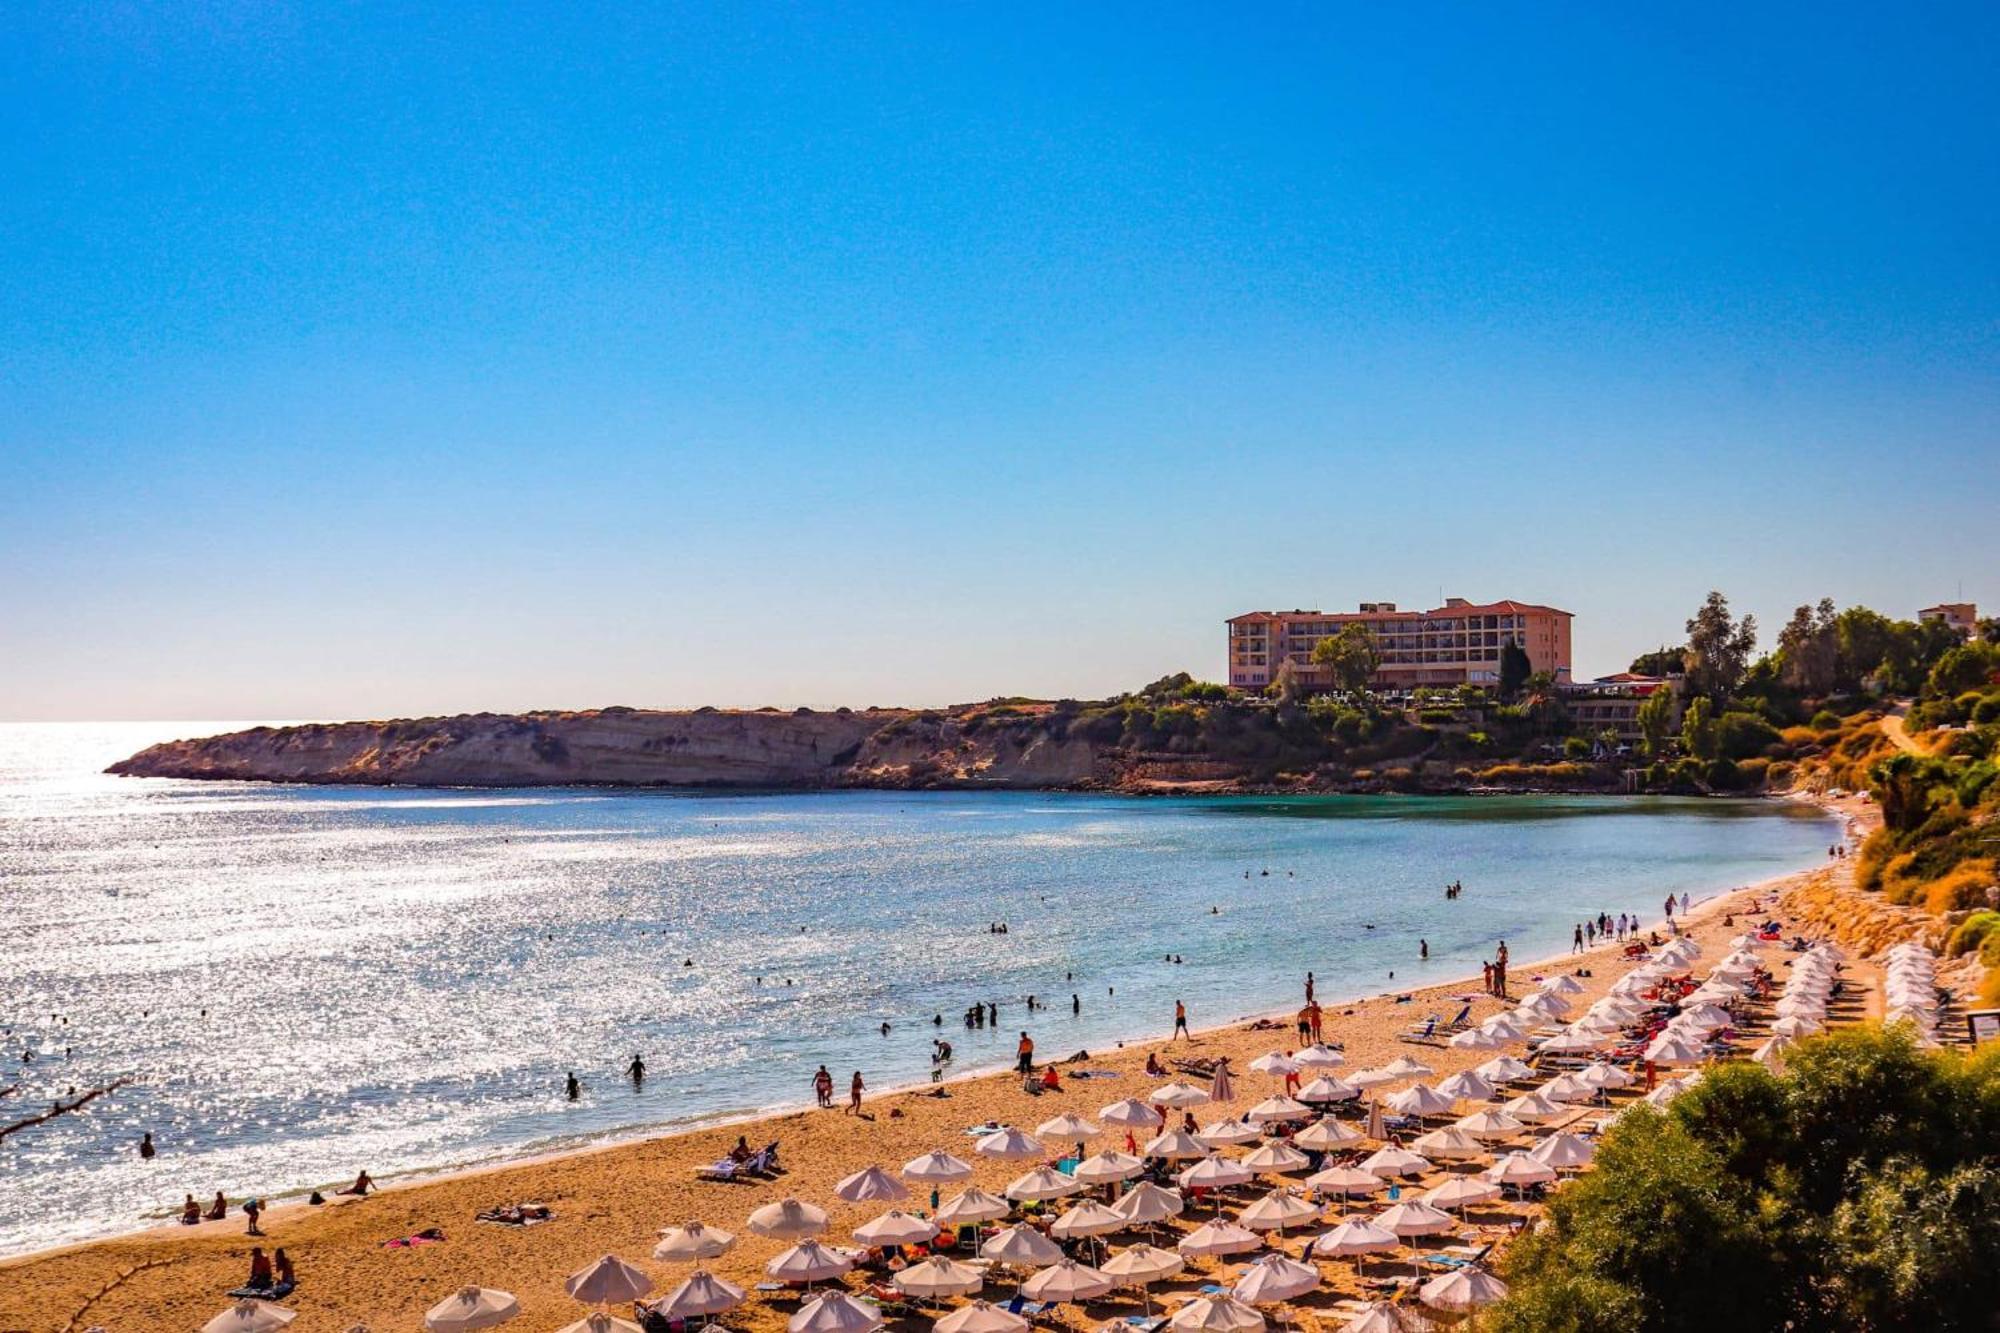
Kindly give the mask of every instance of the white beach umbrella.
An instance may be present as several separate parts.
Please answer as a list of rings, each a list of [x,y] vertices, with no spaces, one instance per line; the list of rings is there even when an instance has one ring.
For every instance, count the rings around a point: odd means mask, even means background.
[[[979,1155],[1001,1160],[1023,1160],[1042,1157],[1045,1153],[1042,1145],[1032,1136],[1014,1127],[1005,1127],[976,1141],[973,1150]]]
[[[1151,1225],[1180,1214],[1186,1205],[1178,1192],[1164,1189],[1149,1182],[1142,1182],[1129,1190],[1112,1205],[1112,1209],[1133,1225]]]
[[[808,1284],[837,1277],[851,1270],[855,1261],[849,1255],[822,1245],[816,1240],[806,1239],[774,1256],[765,1266],[766,1274],[780,1282]]]
[[[1398,1078],[1418,1078],[1431,1076],[1435,1071],[1429,1066],[1407,1055],[1399,1055],[1382,1067],[1384,1071]]]
[[[1016,1224],[997,1232],[980,1247],[979,1253],[982,1258],[1019,1267],[1040,1267],[1063,1261],[1064,1254],[1059,1246],[1026,1224]]]
[[[1344,1258],[1390,1251],[1398,1248],[1401,1242],[1395,1235],[1366,1218],[1349,1218],[1316,1239],[1311,1246],[1311,1252],[1319,1256]]]
[[[1295,1299],[1318,1287],[1323,1279],[1317,1267],[1297,1261],[1279,1253],[1263,1255],[1244,1269],[1230,1290],[1235,1299],[1251,1305],[1273,1304]]]
[[[1360,1311],[1339,1328],[1338,1333],[1429,1333],[1437,1326],[1415,1310],[1387,1302],[1375,1302]]]
[[[1089,1301],[1109,1293],[1114,1287],[1113,1280],[1097,1269],[1066,1258],[1037,1273],[1024,1284],[1023,1293],[1035,1300],[1056,1303],[1073,1303]]]
[[[1226,1147],[1256,1141],[1262,1136],[1259,1129],[1241,1120],[1224,1120],[1204,1127],[1194,1136],[1208,1147]]]
[[[1506,1043],[1505,1039],[1482,1028],[1475,1027],[1466,1029],[1453,1035],[1447,1044],[1452,1048],[1478,1050],[1493,1050],[1502,1048]]]
[[[1662,1083],[1642,1098],[1647,1104],[1656,1108],[1663,1108],[1679,1095],[1686,1090],[1686,1084],[1676,1079]]]
[[[1455,1073],[1439,1081],[1436,1087],[1438,1092],[1455,1099],[1479,1101],[1492,1099],[1496,1094],[1496,1090],[1490,1082],[1474,1071],[1467,1070]]]
[[[1311,1164],[1306,1154],[1283,1142],[1275,1142],[1264,1146],[1246,1155],[1242,1160],[1242,1165],[1257,1173],[1288,1174],[1308,1169]]]
[[[1515,1082],[1533,1077],[1535,1072],[1531,1066],[1512,1056],[1499,1056],[1476,1067],[1475,1071],[1494,1084]]]
[[[1565,1132],[1557,1132],[1537,1145],[1529,1154],[1533,1159],[1560,1170],[1582,1169],[1594,1159],[1594,1147],[1584,1138]]]
[[[1099,1271],[1120,1286],[1144,1287],[1177,1275],[1186,1268],[1185,1259],[1176,1252],[1144,1244],[1137,1244],[1124,1249],[1099,1266]]]
[[[1593,1088],[1604,1090],[1628,1087],[1636,1081],[1630,1072],[1619,1066],[1601,1061],[1587,1066],[1576,1075],[1581,1081]]]
[[[1411,1148],[1423,1156],[1437,1160],[1462,1160],[1484,1156],[1487,1150],[1473,1135],[1458,1127],[1445,1127],[1422,1135],[1412,1142]]]
[[[1773,1036],[1760,1045],[1752,1054],[1752,1059],[1773,1073],[1781,1073],[1785,1064],[1784,1052],[1792,1043],[1792,1039],[1781,1036]]]
[[[1249,1065],[1250,1070],[1274,1076],[1281,1077],[1298,1071],[1299,1065],[1292,1057],[1280,1051],[1271,1051],[1252,1060]]]
[[[1264,1242],[1259,1235],[1236,1223],[1225,1219],[1217,1219],[1206,1223],[1182,1237],[1176,1247],[1184,1256],[1217,1256],[1249,1252],[1261,1248]]]
[[[1585,989],[1581,982],[1571,975],[1560,975],[1545,983],[1543,989],[1549,992],[1566,996],[1580,994]]]
[[[1622,1035],[1626,1024],[1610,1014],[1588,1013],[1569,1025],[1569,1031],[1599,1039],[1597,1044],[1601,1045]]]
[[[1104,1123],[1134,1130],[1156,1128],[1164,1124],[1164,1116],[1156,1109],[1137,1099],[1127,1098],[1101,1108],[1098,1119]]]
[[[1416,1084],[1385,1099],[1384,1105],[1389,1109],[1403,1115],[1424,1116],[1436,1116],[1450,1113],[1455,1108],[1455,1099],[1423,1084]]]
[[[1327,1104],[1350,1100],[1359,1095],[1359,1089],[1336,1077],[1323,1075],[1315,1078],[1299,1089],[1296,1101],[1312,1105]]]
[[[974,1173],[974,1166],[949,1153],[940,1150],[929,1153],[906,1164],[901,1172],[905,1179],[932,1184],[952,1183],[970,1178]]]
[[[1454,1176],[1443,1183],[1422,1194],[1423,1201],[1445,1210],[1461,1210],[1490,1202],[1499,1197],[1501,1191],[1498,1185],[1474,1176]]]
[[[1606,1044],[1607,1037],[1603,1034],[1569,1028],[1557,1033],[1541,1043],[1539,1049],[1546,1053],[1570,1054],[1592,1051]]]
[[[1360,1168],[1380,1176],[1410,1176],[1419,1175],[1431,1169],[1431,1164],[1427,1159],[1405,1149],[1391,1145],[1381,1148],[1359,1163]]]
[[[892,1285],[899,1291],[922,1300],[933,1301],[976,1293],[982,1288],[984,1277],[982,1270],[941,1255],[933,1254],[893,1274],[890,1279]]]
[[[1304,1069],[1329,1069],[1341,1067],[1345,1064],[1344,1053],[1321,1044],[1314,1044],[1299,1051],[1294,1058],[1297,1065]]]
[[[1508,1153],[1496,1161],[1494,1165],[1482,1173],[1486,1179],[1500,1185],[1526,1186],[1554,1181],[1558,1174],[1555,1169],[1525,1153]]]
[[[1294,1135],[1291,1141],[1294,1146],[1311,1151],[1328,1151],[1359,1141],[1363,1137],[1358,1130],[1336,1119],[1324,1118],[1308,1126]]]
[[[1143,1159],[1115,1150],[1105,1150],[1081,1161],[1072,1173],[1075,1179],[1091,1184],[1113,1183],[1143,1174],[1145,1167]]]
[[[920,1244],[935,1238],[941,1229],[934,1221],[905,1213],[900,1210],[890,1211],[855,1228],[852,1234],[857,1241],[865,1245],[884,1248]]]
[[[1399,1076],[1379,1068],[1366,1068],[1355,1071],[1351,1071],[1344,1076],[1344,1081],[1353,1086],[1364,1091],[1401,1081]]]
[[[1143,1156],[1171,1161],[1178,1160],[1193,1160],[1209,1155],[1209,1149],[1191,1134],[1179,1129],[1173,1129],[1164,1132],[1150,1140],[1142,1150]]]
[[[1312,1114],[1311,1109],[1299,1101],[1283,1096],[1276,1096],[1258,1103],[1245,1112],[1243,1118],[1251,1123],[1264,1124],[1290,1120],[1309,1118]]]
[[[1552,1102],[1568,1103],[1588,1100],[1595,1095],[1596,1089],[1575,1073],[1565,1073],[1550,1080],[1541,1087],[1540,1092],[1543,1097]]]
[[[697,1221],[691,1221],[681,1226],[664,1228],[660,1233],[661,1237],[653,1252],[653,1258],[669,1262],[698,1262],[718,1257],[732,1249],[736,1238],[732,1233],[716,1228],[710,1228]]]
[[[1821,1024],[1802,1015],[1792,1015],[1778,1019],[1772,1025],[1771,1030],[1774,1035],[1793,1037],[1813,1035],[1823,1030]]]
[[[1645,1058],[1656,1063],[1695,1063],[1706,1057],[1703,1048],[1697,1041],[1675,1033],[1662,1033],[1645,1048]]]
[[[1240,1212],[1238,1219],[1244,1227],[1255,1231],[1282,1230],[1308,1224],[1320,1215],[1320,1206],[1282,1189],[1274,1189],[1251,1203]]]
[[[425,1327],[433,1333],[469,1333],[498,1326],[519,1314],[519,1303],[514,1295],[504,1291],[466,1285],[432,1307],[425,1315]],[[212,1327],[204,1329],[203,1333],[220,1333]]]
[[[856,1300],[840,1290],[818,1295],[806,1303],[787,1322],[787,1333],[866,1333],[881,1326],[883,1319],[878,1307]]]
[[[886,1202],[907,1199],[910,1193],[906,1186],[878,1166],[872,1165],[843,1179],[834,1186],[834,1195],[848,1202]]]
[[[1706,1030],[1715,1030],[1732,1026],[1735,1018],[1724,1007],[1709,1003],[1702,1003],[1685,1007],[1679,1017],[1683,1023]]]
[[[797,1240],[825,1233],[828,1225],[828,1215],[817,1206],[789,1197],[756,1209],[749,1215],[746,1224],[750,1231],[758,1235],[780,1240]]]
[[[1013,1210],[1008,1202],[976,1187],[970,1187],[946,1201],[937,1209],[934,1219],[942,1226],[976,1225],[1006,1217]]]
[[[939,1318],[932,1326],[936,1333],[1028,1333],[1030,1325],[1028,1320],[1007,1310],[993,1306],[984,1301],[975,1301]]]
[[[1084,1140],[1096,1137],[1103,1132],[1100,1128],[1085,1118],[1073,1112],[1065,1112],[1037,1126],[1037,1137],[1060,1141]]]
[[[1189,1082],[1176,1080],[1153,1090],[1146,1099],[1154,1105],[1183,1109],[1204,1105],[1212,1100],[1208,1091]]]
[[[1223,1189],[1246,1183],[1254,1179],[1255,1173],[1244,1162],[1212,1155],[1197,1161],[1177,1174],[1175,1180],[1185,1188]]]
[[[1203,1296],[1187,1302],[1169,1319],[1169,1326],[1184,1333],[1260,1333],[1265,1326],[1263,1318],[1253,1309],[1227,1296]]]
[[[1039,1201],[1065,1197],[1081,1192],[1089,1187],[1087,1183],[1056,1170],[1052,1166],[1042,1165],[1011,1181],[1004,1190],[1005,1197],[1020,1201]]]
[[[1495,1303],[1507,1295],[1507,1287],[1503,1282],[1475,1266],[1457,1269],[1426,1282],[1419,1290],[1419,1297],[1423,1302],[1436,1308],[1454,1311],[1470,1310]]]
[[[1481,1031],[1508,1041],[1521,1040],[1529,1030],[1529,1024],[1522,1021],[1520,1017],[1512,1011],[1491,1016],[1480,1023],[1477,1030]]]
[[[1128,1224],[1126,1220],[1106,1205],[1087,1199],[1064,1212],[1051,1226],[1051,1234],[1060,1239],[1071,1239],[1108,1234],[1124,1229]]]
[[[1539,1092],[1531,1092],[1522,1096],[1514,1098],[1503,1104],[1503,1110],[1515,1119],[1529,1123],[1545,1121],[1565,1114],[1564,1108]]]
[[[245,1299],[238,1302],[210,1319],[202,1328],[202,1333],[269,1333],[290,1323],[297,1317],[297,1312],[265,1301]]]
[[[589,1265],[570,1274],[564,1282],[565,1289],[572,1298],[590,1304],[606,1304],[636,1300],[650,1292],[654,1285],[649,1276],[630,1264],[607,1253]]]
[[[1503,1110],[1487,1108],[1462,1118],[1454,1126],[1479,1139],[1500,1139],[1509,1137],[1522,1131],[1526,1124]]]
[[[616,1317],[604,1310],[596,1310],[585,1315],[582,1319],[558,1329],[555,1333],[645,1333],[638,1325],[627,1320]],[[349,1329],[347,1333],[367,1333],[366,1325],[356,1324]]]
[[[1452,1230],[1458,1225],[1455,1218],[1422,1200],[1405,1200],[1386,1209],[1374,1219],[1376,1225],[1400,1237],[1410,1237],[1434,1234]]]
[[[1537,991],[1523,999],[1512,1012],[1531,1022],[1535,1016],[1547,1019],[1559,1019],[1565,1016],[1573,1006],[1564,997],[1544,991]]]
[[[728,1311],[743,1303],[746,1298],[745,1290],[708,1272],[697,1271],[654,1306],[655,1312],[668,1319],[684,1319],[705,1318]]]
[[[1384,1176],[1356,1167],[1339,1166],[1326,1169],[1307,1178],[1304,1185],[1323,1194],[1346,1196],[1374,1193],[1386,1188],[1388,1184]]]

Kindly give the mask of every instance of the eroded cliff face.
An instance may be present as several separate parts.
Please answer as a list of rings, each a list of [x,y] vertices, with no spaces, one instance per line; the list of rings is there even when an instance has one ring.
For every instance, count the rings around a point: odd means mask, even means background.
[[[113,773],[144,776],[327,783],[492,786],[583,784],[706,786],[833,786],[868,736],[896,714],[723,712],[670,712],[613,708],[581,712],[462,716],[381,722],[354,722],[267,728],[156,745],[111,767]]]
[[[674,712],[612,708],[591,711],[299,725],[162,743],[111,766],[109,772],[137,776],[339,784],[493,786],[588,784],[707,787],[988,786],[1043,788],[1116,785],[1119,765],[1100,747],[1079,739],[1059,738],[1040,725],[972,728],[936,715],[890,710],[867,712]]]

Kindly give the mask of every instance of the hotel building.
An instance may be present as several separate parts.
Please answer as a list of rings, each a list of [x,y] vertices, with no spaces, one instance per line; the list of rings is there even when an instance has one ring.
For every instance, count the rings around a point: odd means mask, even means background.
[[[1227,620],[1229,684],[1254,691],[1274,682],[1283,663],[1290,662],[1296,680],[1307,689],[1331,689],[1330,671],[1311,662],[1312,649],[1323,639],[1339,634],[1348,624],[1360,624],[1374,636],[1381,660],[1370,687],[1385,690],[1407,690],[1420,686],[1492,685],[1498,682],[1501,648],[1512,641],[1526,652],[1532,672],[1546,672],[1559,682],[1568,682],[1571,674],[1571,614],[1551,607],[1508,600],[1483,605],[1449,597],[1444,606],[1426,611],[1401,611],[1392,603],[1362,603],[1354,613],[1326,613],[1318,611],[1253,612]]]
[[[1959,632],[1963,637],[1970,638],[1977,633],[1978,617],[1976,603],[1947,603],[1924,608],[1918,612],[1920,621],[1938,621]]]

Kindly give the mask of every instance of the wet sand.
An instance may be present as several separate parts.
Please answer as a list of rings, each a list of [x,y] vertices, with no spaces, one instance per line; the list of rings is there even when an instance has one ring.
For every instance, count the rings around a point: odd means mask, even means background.
[[[249,1245],[285,1246],[297,1266],[302,1285],[284,1304],[300,1312],[299,1333],[365,1324],[376,1332],[421,1327],[422,1312],[464,1284],[499,1286],[519,1295],[523,1316],[509,1327],[552,1331],[586,1313],[562,1291],[562,1276],[609,1251],[639,1265],[664,1293],[688,1272],[649,1257],[659,1228],[693,1219],[739,1233],[738,1246],[710,1268],[747,1288],[763,1278],[762,1263],[785,1246],[747,1234],[741,1224],[753,1207],[791,1195],[829,1208],[835,1244],[887,1205],[843,1205],[831,1193],[835,1181],[873,1162],[891,1170],[931,1149],[946,1148],[979,1167],[973,1182],[995,1192],[1032,1164],[975,1160],[965,1128],[993,1120],[1029,1128],[1068,1109],[1090,1116],[1113,1100],[1142,1095],[1162,1081],[1144,1075],[1146,1058],[1229,1055],[1237,1075],[1235,1113],[1278,1090],[1278,1081],[1247,1069],[1257,1054],[1295,1047],[1290,1026],[1259,1032],[1241,1022],[1187,1039],[1094,1052],[1084,1067],[1113,1077],[1065,1080],[1064,1092],[1030,1097],[1011,1073],[948,1081],[941,1099],[925,1088],[868,1097],[861,1116],[812,1109],[396,1185],[365,1200],[343,1199],[323,1207],[287,1204],[265,1214],[262,1242],[244,1236],[241,1216],[188,1229],[176,1224],[0,1263],[0,1333],[51,1333],[100,1325],[113,1333],[198,1329],[247,1273]],[[1434,1012],[1447,1019],[1469,1001],[1474,1022],[1508,1006],[1483,994],[1476,978],[1326,1008],[1326,1039],[1344,1044],[1349,1069],[1376,1066],[1408,1053],[1443,1075],[1481,1063],[1494,1053],[1407,1043],[1401,1034]],[[1850,862],[1838,862],[1696,904],[1690,932],[1710,947],[1737,931],[1723,917],[1811,879],[1844,878]],[[741,1133],[755,1145],[778,1139],[786,1173],[772,1182],[700,1183],[693,1171],[723,1155]],[[1586,968],[1579,1010],[1626,970],[1612,946],[1513,968],[1509,979],[1516,997],[1531,989],[1535,976]],[[751,1302],[725,1319],[734,1328],[770,1333],[798,1306],[794,1296],[753,1293]],[[480,1210],[530,1199],[550,1205],[557,1220],[526,1229],[476,1223]],[[1298,1304],[1325,1314],[1336,1299],[1358,1293],[1354,1261],[1321,1260],[1329,1287]],[[1153,1296],[1186,1292],[1242,1261],[1202,1260]],[[1481,1239],[1498,1239],[1523,1208],[1473,1210]],[[382,1242],[433,1227],[444,1230],[446,1241],[411,1249],[384,1249]],[[1092,1322],[1137,1310],[1136,1295],[1120,1295],[1088,1307]],[[1090,1149],[1121,1145],[1122,1131],[1093,1142]],[[801,1094],[809,1098],[810,1069],[799,1070]],[[1372,1275],[1395,1271],[1379,1258],[1368,1265]],[[849,1070],[835,1070],[842,1105]],[[1196,1113],[1205,1124],[1223,1113],[1210,1106]],[[1868,808],[1843,808],[1836,813],[1867,819]],[[1011,1284],[990,1283],[987,1291],[1011,1294]],[[906,1206],[927,1205],[925,1190]]]

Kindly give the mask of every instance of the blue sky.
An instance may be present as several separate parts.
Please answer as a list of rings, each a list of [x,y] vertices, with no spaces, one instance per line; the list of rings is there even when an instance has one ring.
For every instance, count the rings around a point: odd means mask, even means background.
[[[643,11],[221,5],[14,7],[0,33],[0,717],[331,717],[537,706],[942,702],[1009,693],[1103,695],[1179,668],[1220,675],[1223,617],[1254,608],[1513,596],[1574,610],[1579,669],[1595,674],[1669,638],[1712,585],[1771,625],[1821,595],[1902,614],[1957,593],[2000,604],[2000,263],[1993,241],[2000,195],[2000,13],[1983,6],[1331,6],[649,6]]]

